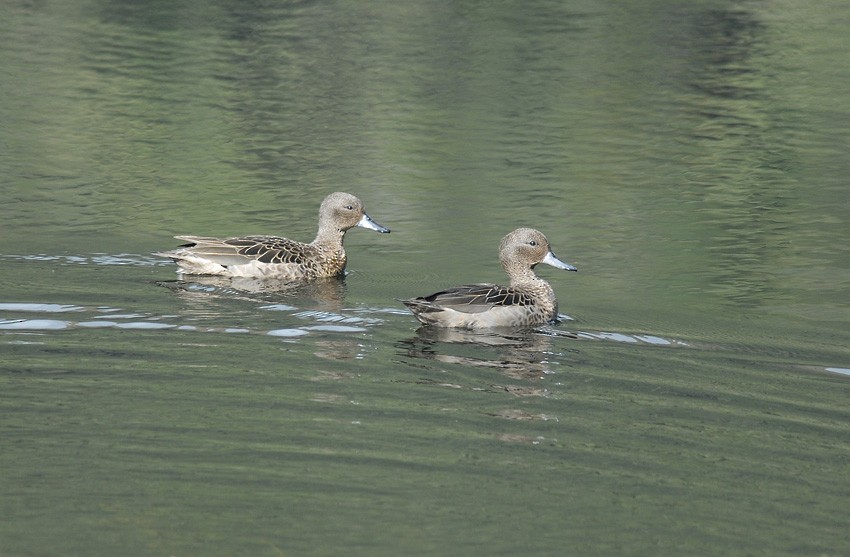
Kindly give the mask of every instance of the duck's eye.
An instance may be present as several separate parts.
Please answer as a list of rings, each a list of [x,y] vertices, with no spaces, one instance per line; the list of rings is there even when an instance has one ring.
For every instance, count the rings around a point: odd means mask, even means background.
[[[353,206],[351,205],[347,205],[345,208],[348,210],[353,210]]]
[[[533,240],[529,242],[529,245],[534,247],[538,245],[539,244],[535,241]]]

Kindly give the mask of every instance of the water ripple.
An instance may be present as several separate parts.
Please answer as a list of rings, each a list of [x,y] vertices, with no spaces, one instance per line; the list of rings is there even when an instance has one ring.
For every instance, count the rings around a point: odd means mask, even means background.
[[[24,261],[54,261],[69,265],[129,266],[168,266],[170,262],[158,257],[135,254],[114,254],[96,253],[87,255],[59,255],[37,254],[6,254],[0,255],[1,259]]]
[[[53,314],[58,313],[86,313],[93,314],[82,320],[76,321],[69,320],[16,318],[0,319],[0,330],[12,332],[33,331],[52,331],[68,329],[104,329],[113,328],[125,330],[169,330],[214,332],[230,334],[263,334],[280,337],[298,337],[317,332],[348,333],[359,333],[368,331],[367,327],[384,322],[380,319],[349,316],[336,313],[317,311],[299,311],[291,315],[303,319],[308,319],[317,324],[266,331],[240,326],[218,326],[202,328],[194,325],[180,324],[181,315],[156,315],[141,313],[127,312],[119,308],[100,306],[92,308],[69,304],[29,303],[19,303],[0,303],[0,312]],[[282,304],[273,304],[261,308],[274,311],[292,311],[298,308]]]
[[[42,312],[45,313],[58,313],[82,311],[85,309],[80,306],[57,304],[31,303],[0,303],[0,311]]]

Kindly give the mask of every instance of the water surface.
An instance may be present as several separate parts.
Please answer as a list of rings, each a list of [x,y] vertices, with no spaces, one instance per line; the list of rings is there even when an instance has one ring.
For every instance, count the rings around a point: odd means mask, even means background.
[[[655,2],[410,3],[117,3],[77,0],[66,2],[11,2],[0,19],[0,188],[0,393],[0,553],[11,555],[565,555],[843,555],[850,551],[845,507],[850,493],[850,264],[847,189],[850,106],[844,3]],[[149,254],[176,246],[173,235],[278,234],[312,240],[320,199],[336,189],[355,193],[390,236],[357,229],[347,235],[348,276],[302,286],[178,278],[173,264]],[[462,283],[504,280],[496,255],[500,237],[520,225],[542,229],[560,258],[579,267],[579,274],[538,267],[558,294],[563,320],[536,331],[473,333],[424,330],[397,300]]]

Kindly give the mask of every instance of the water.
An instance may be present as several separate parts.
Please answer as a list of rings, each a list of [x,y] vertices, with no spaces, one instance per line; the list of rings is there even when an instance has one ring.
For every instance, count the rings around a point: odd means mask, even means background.
[[[844,3],[691,2],[373,3],[8,2],[0,19],[0,189],[0,406],[0,555],[452,555],[772,555],[849,553],[846,504],[850,491],[850,263],[847,189],[850,105]],[[355,229],[347,237],[349,276],[292,289],[205,279],[179,281],[172,264],[149,254],[176,246],[173,235],[283,234],[302,241],[313,238],[320,199],[335,189],[357,194],[390,235]],[[560,258],[579,267],[579,274],[538,269],[557,291],[564,320],[532,333],[467,333],[423,330],[397,300],[461,283],[504,280],[496,255],[499,239],[518,225],[541,228]]]

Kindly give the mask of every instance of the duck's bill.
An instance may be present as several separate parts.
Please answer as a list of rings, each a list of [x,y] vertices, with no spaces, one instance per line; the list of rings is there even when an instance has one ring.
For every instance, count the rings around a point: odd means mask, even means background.
[[[358,223],[357,226],[365,228],[376,231],[382,233],[390,233],[390,229],[382,226],[371,219],[368,215],[364,213],[361,219]]]
[[[564,262],[559,260],[550,250],[542,261],[544,263],[559,269],[570,271],[578,271],[577,268]]]

